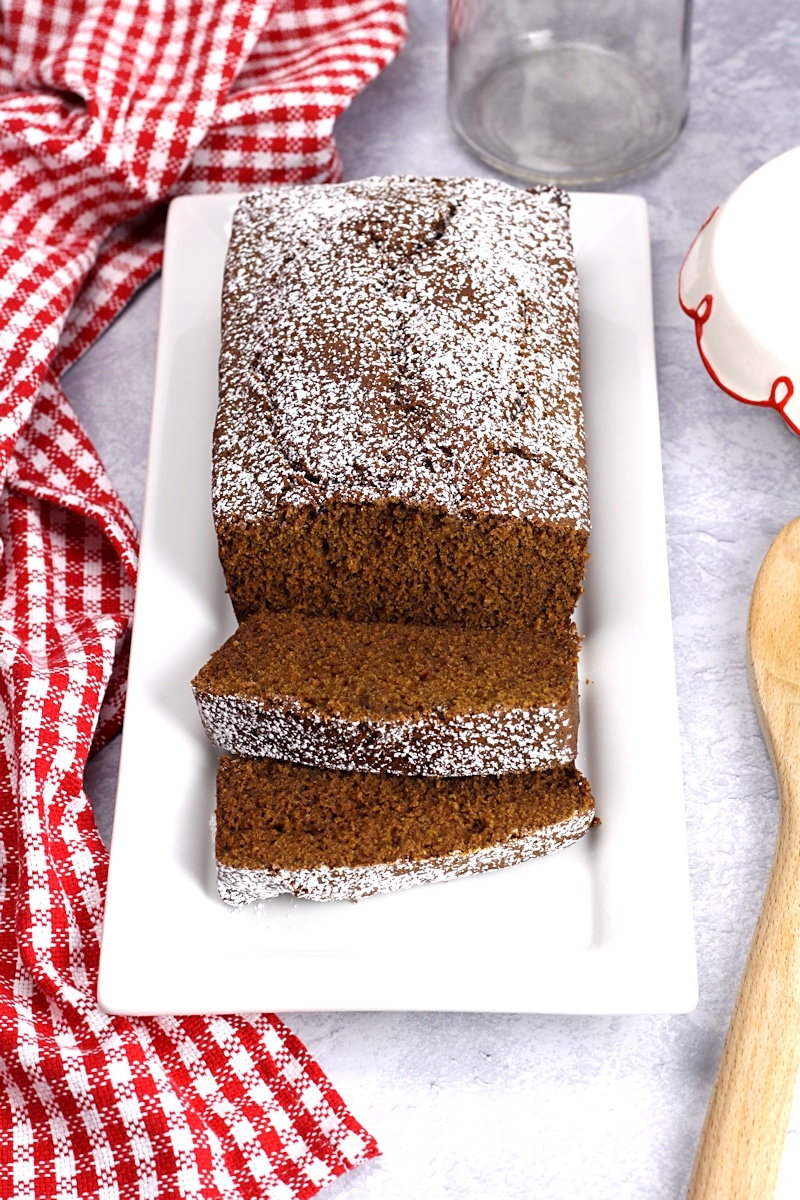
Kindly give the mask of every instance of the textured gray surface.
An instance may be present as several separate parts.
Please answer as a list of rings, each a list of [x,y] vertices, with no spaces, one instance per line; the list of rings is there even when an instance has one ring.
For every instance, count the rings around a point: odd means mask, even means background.
[[[715,389],[699,362],[690,325],[677,306],[677,275],[682,258],[701,221],[756,166],[800,142],[800,25],[793,0],[699,0],[694,21],[691,111],[687,127],[666,162],[619,189],[644,195],[650,210],[664,475],[690,863],[700,979],[700,1004],[689,1016],[600,1018],[400,1014],[304,1014],[288,1018],[356,1113],[377,1136],[384,1154],[328,1189],[331,1200],[541,1197],[550,1200],[673,1200],[684,1191],[734,996],[769,870],[778,804],[772,772],[750,701],[744,665],[744,630],[751,586],[767,545],[783,523],[800,512],[800,443],[775,414],[737,404]],[[347,177],[400,172],[489,175],[463,151],[448,128],[444,105],[445,37],[443,0],[411,0],[411,36],[406,50],[339,122],[338,139]],[[135,518],[141,517],[159,295],[157,281],[145,290],[70,376],[67,389]],[[88,768],[87,786],[105,836],[111,825],[118,749],[112,745]],[[800,1194],[800,1109],[796,1105],[779,1184],[780,1200]]]

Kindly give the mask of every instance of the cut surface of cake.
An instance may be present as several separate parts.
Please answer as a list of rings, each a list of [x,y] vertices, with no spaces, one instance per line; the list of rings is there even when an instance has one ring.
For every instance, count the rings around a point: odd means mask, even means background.
[[[579,375],[577,279],[570,234],[568,196],[554,188],[528,192],[494,181],[397,177],[330,185],[275,187],[243,198],[236,211],[225,271],[219,405],[213,445],[213,507],[221,562],[238,619],[264,608],[373,621],[476,627],[544,625],[568,631],[584,573],[589,522]]]
[[[226,903],[237,905],[273,898],[284,893],[317,901],[352,900],[519,863],[571,844],[584,834],[594,819],[594,806],[588,783],[572,764],[534,772],[479,778],[445,779],[327,771],[268,760],[222,758],[217,774],[216,853],[219,892]]]
[[[219,747],[241,755],[281,759],[310,766],[416,775],[465,776],[532,770],[575,759],[578,715],[576,676],[579,640],[576,634],[559,638],[530,629],[474,629],[390,623],[371,623],[262,611],[247,618],[192,681],[205,732]]]

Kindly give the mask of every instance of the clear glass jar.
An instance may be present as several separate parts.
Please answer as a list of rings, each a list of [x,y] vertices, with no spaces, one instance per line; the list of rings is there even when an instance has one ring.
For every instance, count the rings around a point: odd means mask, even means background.
[[[665,152],[681,130],[688,112],[691,0],[450,0],[448,104],[453,127],[476,155],[502,172],[533,181],[579,185],[614,179],[642,168]]]

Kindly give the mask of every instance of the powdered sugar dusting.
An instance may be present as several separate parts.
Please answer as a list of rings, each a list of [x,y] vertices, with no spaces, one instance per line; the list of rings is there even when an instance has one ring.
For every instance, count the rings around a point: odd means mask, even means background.
[[[434,711],[414,720],[353,720],[321,713],[291,697],[275,697],[271,704],[242,696],[221,696],[195,688],[195,696],[206,733],[219,747],[242,756],[272,758],[320,768],[430,776],[467,776],[501,774],[549,767],[574,760],[577,723],[568,707],[496,708],[486,712],[450,714]]]
[[[216,519],[256,520],[291,505],[319,507],[332,497],[358,503],[390,498],[416,505],[431,504],[455,514],[487,513],[566,522],[582,530],[589,527],[579,386],[577,292],[566,195],[550,188],[531,194],[495,181],[388,178],[337,185],[276,188],[244,198],[237,209],[225,278],[219,412],[215,442],[213,498]]]
[[[275,898],[283,893],[318,901],[357,900],[379,893],[394,892],[418,885],[441,882],[465,875],[514,865],[545,854],[549,854],[578,840],[591,826],[594,810],[577,814],[565,821],[469,853],[461,852],[418,861],[407,859],[361,867],[330,867],[323,865],[313,870],[261,870],[231,867],[217,861],[218,889],[223,901],[234,906]]]

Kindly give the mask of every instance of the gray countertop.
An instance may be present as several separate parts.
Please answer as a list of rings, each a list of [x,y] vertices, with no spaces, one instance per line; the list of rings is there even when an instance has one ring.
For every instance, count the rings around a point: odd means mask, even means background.
[[[383,1156],[328,1188],[329,1197],[392,1200],[541,1197],[550,1200],[671,1200],[683,1194],[771,859],[777,820],[777,790],[749,695],[744,662],[744,632],[750,592],[760,562],[775,532],[800,511],[800,443],[776,414],[735,403],[715,387],[700,364],[691,324],[677,305],[677,276],[682,259],[702,220],[758,165],[800,142],[800,22],[794,0],[699,0],[694,17],[691,112],[685,131],[667,158],[651,171],[615,189],[640,194],[649,203],[666,517],[691,881],[701,1000],[691,1015],[602,1017],[429,1014],[291,1014],[286,1018],[384,1149]],[[383,173],[490,174],[460,146],[448,125],[445,110],[445,5],[443,0],[410,0],[410,37],[400,57],[358,98],[336,126],[346,178]],[[137,522],[142,513],[159,301],[158,280],[147,286],[65,381],[68,393]],[[111,832],[118,753],[116,742],[89,764],[85,781],[104,838]],[[796,1104],[779,1183],[781,1200],[800,1194],[800,1109]]]

